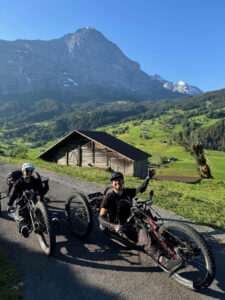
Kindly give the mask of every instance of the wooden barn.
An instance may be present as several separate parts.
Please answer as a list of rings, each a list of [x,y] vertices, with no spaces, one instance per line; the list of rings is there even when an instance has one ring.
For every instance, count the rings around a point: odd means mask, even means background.
[[[92,131],[81,131],[75,130],[70,133],[53,146],[39,155],[38,157],[46,161],[53,162],[64,165],[85,167],[90,166],[107,169],[108,168],[115,171],[120,171],[120,172],[142,178],[147,177],[148,159],[151,155],[140,150],[108,134],[104,132]]]

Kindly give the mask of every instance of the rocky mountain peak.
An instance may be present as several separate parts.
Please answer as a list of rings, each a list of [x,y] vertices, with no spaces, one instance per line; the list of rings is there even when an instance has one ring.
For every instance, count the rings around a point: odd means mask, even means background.
[[[49,98],[53,92],[59,94],[70,93],[74,99],[87,99],[94,98],[103,100],[107,98],[116,99],[141,99],[146,100],[150,99],[171,98],[181,96],[180,91],[164,86],[165,82],[159,75],[151,76],[142,71],[139,64],[126,57],[119,47],[104,37],[102,33],[93,28],[86,27],[78,30],[74,33],[67,34],[60,38],[47,41],[35,40],[20,40],[9,42],[0,40],[0,46],[1,50],[0,57],[0,95],[31,93],[36,93],[41,90],[41,94],[45,95],[47,90]]]
[[[79,29],[74,33],[67,34],[62,37],[61,39],[63,39],[70,54],[71,53],[72,53],[75,48],[80,48],[89,46],[90,47],[92,43],[96,44],[97,43],[105,43],[106,41],[109,42],[101,33],[93,28],[85,27],[86,28]]]

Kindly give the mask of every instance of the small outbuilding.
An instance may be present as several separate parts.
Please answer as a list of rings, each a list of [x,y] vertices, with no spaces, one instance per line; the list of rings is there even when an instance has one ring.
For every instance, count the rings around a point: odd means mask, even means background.
[[[136,148],[104,132],[96,131],[82,131],[74,130],[63,138],[53,146],[39,155],[38,158],[42,159],[46,161],[53,162],[64,165],[86,167],[91,166],[106,169],[110,169],[114,171],[120,171],[120,172],[142,178],[146,177],[148,166],[148,159],[151,155]]]

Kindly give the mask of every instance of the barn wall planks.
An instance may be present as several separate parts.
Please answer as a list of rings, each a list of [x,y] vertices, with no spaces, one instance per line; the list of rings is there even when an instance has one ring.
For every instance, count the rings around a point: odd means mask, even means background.
[[[96,142],[85,140],[80,140],[78,139],[69,143],[58,149],[54,152],[54,156],[51,160],[59,164],[65,165],[76,166],[85,166],[83,167],[91,166],[101,168],[110,168],[115,171],[119,171],[123,173],[138,177],[144,178],[147,174],[148,160],[137,161],[133,161],[123,156],[119,153],[111,150]]]

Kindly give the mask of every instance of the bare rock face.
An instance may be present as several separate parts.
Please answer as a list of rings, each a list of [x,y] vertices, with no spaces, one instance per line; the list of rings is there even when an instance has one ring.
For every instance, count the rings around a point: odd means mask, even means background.
[[[163,82],[143,72],[140,68],[139,64],[127,58],[117,46],[105,38],[101,33],[94,29],[87,28],[83,28],[72,34],[68,34],[58,39],[48,41],[36,40],[24,40],[8,41],[0,40],[0,95],[34,93],[38,91],[60,93],[68,92],[84,99],[88,99],[93,96],[104,99],[105,96],[115,95],[120,98],[129,97],[139,97],[144,99],[165,98],[173,98],[181,96],[180,91],[172,91],[165,87]]]

